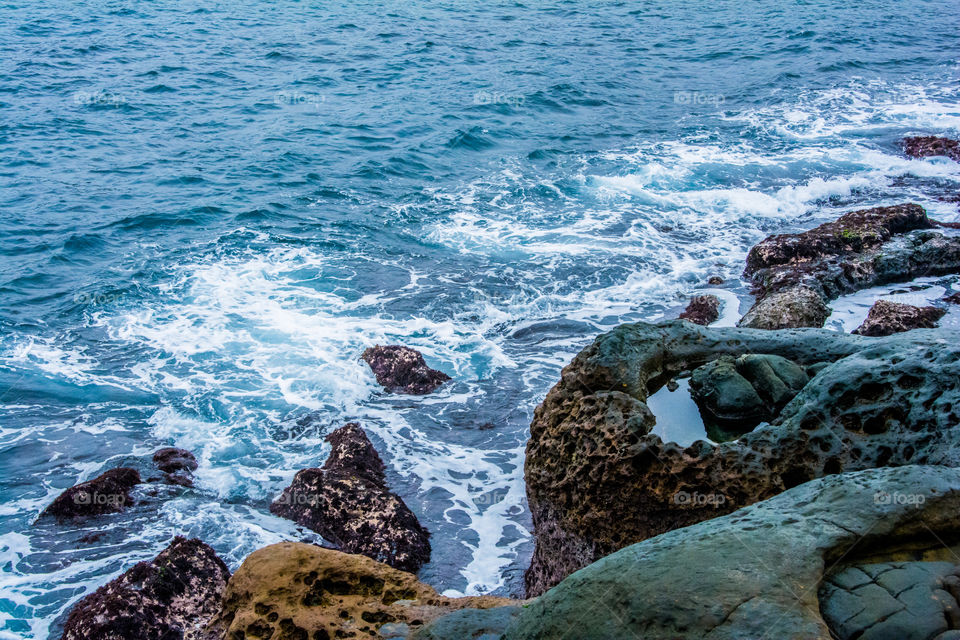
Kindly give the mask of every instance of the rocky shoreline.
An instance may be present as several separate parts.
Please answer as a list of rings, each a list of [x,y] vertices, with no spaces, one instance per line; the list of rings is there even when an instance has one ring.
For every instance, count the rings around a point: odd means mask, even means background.
[[[822,329],[836,297],[881,284],[907,282],[920,276],[960,274],[960,241],[913,203],[855,211],[803,233],[772,235],[750,250],[744,274],[757,298],[736,327],[712,328],[722,306],[717,296],[701,295],[673,322],[625,324],[598,337],[572,360],[535,412],[526,449],[525,476],[536,545],[525,579],[527,600],[483,596],[444,598],[414,575],[430,556],[429,532],[387,484],[382,459],[358,422],[347,424],[326,436],[333,450],[321,467],[302,469],[269,509],[320,534],[333,548],[291,541],[268,546],[249,555],[233,575],[207,544],[178,537],[154,559],[141,562],[76,603],[64,622],[63,640],[328,640],[334,638],[407,638],[423,640],[577,638],[733,639],[959,640],[960,628],[960,344],[954,332],[936,327],[952,297],[923,308],[879,300],[852,335]],[[189,451],[165,447],[139,468],[120,467],[68,489],[40,514],[64,525],[126,509],[138,484],[156,482],[188,488],[199,463]],[[371,347],[361,355],[387,393],[429,394],[451,379],[410,348],[392,345]],[[709,438],[683,447],[652,432],[658,420],[647,404],[652,395],[686,377]],[[928,137],[903,140],[906,155],[944,155],[959,161],[957,141]]]

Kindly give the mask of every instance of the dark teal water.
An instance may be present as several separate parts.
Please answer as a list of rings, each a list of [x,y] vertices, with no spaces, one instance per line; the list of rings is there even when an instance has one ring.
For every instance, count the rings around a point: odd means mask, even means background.
[[[958,166],[939,159],[912,162],[901,157],[896,140],[908,133],[960,134],[960,9],[954,0],[837,2],[567,2],[4,2],[0,12],[0,638],[55,638],[67,606],[136,561],[153,556],[177,533],[202,537],[235,568],[248,553],[268,543],[308,535],[267,512],[269,502],[300,468],[323,463],[326,433],[352,419],[364,424],[388,463],[390,481],[433,534],[433,559],[420,576],[441,591],[516,593],[531,549],[522,478],[523,449],[532,412],[570,358],[597,334],[619,322],[668,316],[712,274],[729,279],[728,291],[743,296],[737,277],[747,248],[769,232],[802,228],[851,208],[913,199],[944,219],[957,218],[956,204],[937,199],[958,189]],[[190,448],[202,460],[194,490],[141,487],[138,506],[123,514],[71,526],[31,522],[61,489],[168,445]],[[382,394],[358,356],[366,345],[389,342],[413,345],[456,381],[425,399]]]

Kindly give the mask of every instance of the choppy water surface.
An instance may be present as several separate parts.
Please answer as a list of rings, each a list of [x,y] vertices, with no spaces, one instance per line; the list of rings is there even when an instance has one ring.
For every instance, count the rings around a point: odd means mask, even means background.
[[[56,638],[67,606],[136,561],[156,555],[176,533],[203,538],[234,568],[256,547],[310,535],[269,514],[267,506],[300,468],[322,464],[328,431],[356,419],[367,429],[388,464],[389,481],[433,533],[433,558],[420,577],[448,594],[516,593],[532,547],[521,472],[531,413],[571,357],[597,334],[622,322],[667,317],[711,275],[723,275],[731,293],[744,294],[737,278],[748,246],[770,232],[802,229],[854,208],[913,199],[944,220],[957,219],[957,204],[937,199],[957,192],[960,166],[943,159],[907,160],[895,144],[906,133],[960,134],[960,11],[953,0],[905,2],[672,2],[569,2],[5,2],[0,12],[0,638]],[[141,486],[135,509],[78,525],[30,524],[61,489],[170,444],[191,449],[202,461],[193,490]],[[427,398],[384,395],[357,356],[375,342],[413,345],[456,380]],[[847,325],[854,300],[838,311],[836,326]]]

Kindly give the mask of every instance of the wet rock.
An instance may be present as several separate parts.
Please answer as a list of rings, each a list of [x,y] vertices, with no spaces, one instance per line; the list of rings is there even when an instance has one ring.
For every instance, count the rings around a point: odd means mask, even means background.
[[[199,540],[178,537],[152,561],[139,563],[123,574],[79,601],[71,610],[66,622],[62,640],[198,640],[205,637],[204,628],[219,609],[220,600],[230,576],[228,569],[211,548]]]
[[[402,500],[387,488],[383,462],[359,424],[351,423],[330,434],[326,440],[332,444],[331,453],[322,468],[304,469],[297,473],[293,481],[271,505],[270,510],[276,515],[290,519],[317,532],[346,552],[361,554],[405,571],[417,571],[430,557],[429,534]]]
[[[129,505],[134,503],[129,491],[142,480],[136,469],[122,467],[109,470],[93,479],[70,488],[65,491],[59,496],[42,512],[41,516],[52,515],[60,521],[123,511]]]
[[[164,474],[165,483],[189,487],[193,487],[193,479],[192,472],[199,467],[195,457],[191,452],[184,449],[170,447],[160,449],[153,454],[154,465]]]
[[[715,441],[726,441],[749,431],[762,421],[772,420],[780,411],[803,387],[809,379],[805,371],[797,364],[780,356],[768,354],[760,355],[749,354],[738,357],[722,356],[694,370],[690,384],[691,394],[705,416],[708,435]]]
[[[733,511],[823,475],[883,466],[960,463],[960,346],[950,333],[939,330],[903,333],[881,338],[868,338],[815,329],[768,331],[700,327],[684,321],[657,324],[627,324],[599,337],[564,368],[561,379],[535,412],[526,454],[525,477],[536,538],[535,552],[525,577],[529,595],[539,595],[571,573],[627,545]],[[670,379],[724,357],[734,357],[733,371],[745,378],[764,404],[781,405],[799,388],[799,392],[768,421],[733,441],[713,445],[700,440],[685,448],[649,433],[656,422],[645,401]],[[736,367],[736,359],[748,353],[751,369]],[[805,384],[794,363],[816,375]],[[792,361],[787,370],[777,357]]]
[[[711,276],[708,280],[708,284],[715,286],[723,284],[724,281],[722,277],[716,276]]]
[[[822,326],[830,312],[828,302],[840,295],[887,283],[907,281],[923,275],[941,275],[960,272],[960,239],[929,231],[934,225],[920,206],[913,203],[851,212],[834,221],[802,233],[773,235],[752,248],[748,255],[744,276],[751,281],[758,300],[738,324],[745,327],[768,329]]]
[[[248,556],[229,582],[223,600],[223,611],[213,625],[227,638],[302,638],[311,639],[356,638],[380,638],[378,630],[384,627],[384,636],[396,637],[398,630],[415,629],[443,614],[462,608],[482,609],[514,604],[511,600],[487,596],[459,598],[445,598],[409,573],[397,570],[363,556],[348,554],[307,544],[287,542],[268,546]]]
[[[920,158],[939,156],[945,156],[951,158],[952,160],[960,162],[960,142],[948,138],[932,136],[905,137],[902,142],[904,151],[909,157]]]
[[[933,328],[937,326],[937,321],[945,315],[946,310],[932,306],[920,307],[882,300],[878,300],[871,308],[866,319],[853,333],[868,336],[884,336],[919,328]]]
[[[957,558],[938,541],[956,541],[960,532],[960,470],[946,467],[909,466],[895,469],[875,469],[814,480],[761,503],[627,547],[579,571],[521,610],[518,619],[503,636],[503,640],[528,640],[562,637],[574,628],[578,639],[641,638],[648,640],[754,639],[763,637],[790,640],[829,640],[833,637],[896,640],[934,637],[910,634],[906,620],[914,620],[914,629],[931,631],[948,626],[946,616],[955,603],[953,595],[930,590],[935,575],[943,575],[944,567],[930,566],[924,574],[889,575],[882,592],[895,592],[902,615],[891,608],[891,614],[885,634],[867,631],[860,635],[844,635],[848,628],[834,623],[833,611],[859,612],[855,606],[838,607],[816,587],[836,580],[823,573],[840,559],[859,565],[903,560]],[[883,500],[882,496],[910,496],[912,500]],[[872,617],[885,612],[871,605]],[[884,623],[883,615],[873,621]]]
[[[953,304],[960,304],[960,292],[956,292],[942,298],[943,301]]]
[[[430,393],[452,378],[445,373],[428,367],[421,353],[411,348],[396,345],[386,346],[377,346],[366,349],[361,358],[368,363],[374,373],[379,384],[392,392],[419,395]]]
[[[702,325],[706,326],[716,321],[719,317],[720,301],[718,297],[713,294],[694,296],[683,313],[680,314],[679,318],[688,320],[696,324]]]

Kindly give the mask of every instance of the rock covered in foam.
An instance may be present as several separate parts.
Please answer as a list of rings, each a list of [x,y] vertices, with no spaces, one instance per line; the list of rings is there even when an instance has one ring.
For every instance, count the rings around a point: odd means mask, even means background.
[[[178,537],[152,561],[140,562],[123,574],[82,599],[72,608],[65,624],[62,640],[198,640],[208,638],[204,627],[219,610],[221,598],[230,575],[227,567],[211,548],[199,540]]]
[[[866,336],[884,336],[919,328],[933,328],[937,326],[937,322],[945,315],[946,310],[932,306],[920,307],[882,300],[878,300],[871,307],[865,320],[853,333]]]
[[[293,481],[269,507],[272,513],[295,521],[315,531],[344,551],[364,555],[402,570],[415,571],[430,558],[429,534],[401,498],[390,491],[386,483],[383,462],[363,430],[357,423],[351,423],[330,434],[326,440],[332,444],[331,453],[322,468],[304,469],[297,473]]]
[[[445,373],[428,367],[421,353],[408,347],[396,345],[382,346],[378,345],[367,349],[362,353],[362,358],[370,367],[374,373],[378,382],[391,392],[418,395],[429,394],[451,378]]]

